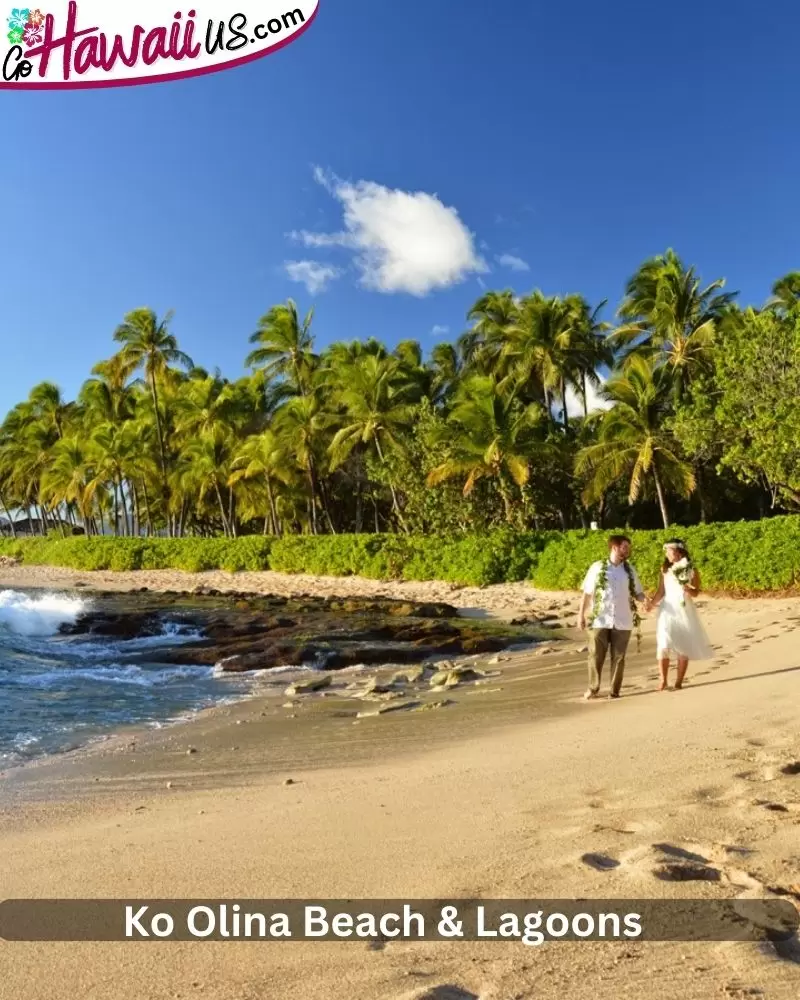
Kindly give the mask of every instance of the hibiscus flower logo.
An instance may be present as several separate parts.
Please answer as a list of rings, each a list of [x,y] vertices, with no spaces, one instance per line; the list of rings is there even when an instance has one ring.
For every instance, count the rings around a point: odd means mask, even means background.
[[[29,21],[31,11],[26,8],[22,9],[12,9],[11,16],[7,19],[10,31],[10,33],[17,31],[23,32]]]
[[[34,46],[42,43],[44,35],[43,27],[47,15],[38,8],[33,10],[26,8],[14,8],[7,20],[9,30],[7,36],[10,45],[21,45]]]
[[[41,26],[35,25],[29,22],[25,29],[23,37],[24,41],[27,46],[33,46],[41,43],[43,39],[43,32]]]

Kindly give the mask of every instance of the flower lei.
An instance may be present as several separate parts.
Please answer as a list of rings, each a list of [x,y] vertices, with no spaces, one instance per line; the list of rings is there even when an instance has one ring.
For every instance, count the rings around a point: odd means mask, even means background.
[[[641,648],[641,617],[638,611],[636,600],[635,584],[632,569],[626,560],[622,564],[628,577],[630,608],[637,640],[637,653]],[[594,595],[594,604],[590,623],[594,621],[599,615],[604,595],[608,582],[608,568],[611,561],[607,559],[602,562],[595,586]]]

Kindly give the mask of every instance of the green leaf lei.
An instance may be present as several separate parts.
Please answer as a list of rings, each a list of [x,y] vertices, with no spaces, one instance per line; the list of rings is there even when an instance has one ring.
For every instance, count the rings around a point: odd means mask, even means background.
[[[632,613],[633,625],[636,632],[637,644],[637,653],[641,649],[641,621],[636,602],[636,593],[633,572],[628,562],[626,561],[622,564],[628,577],[629,587],[630,609]],[[594,595],[594,604],[590,624],[598,617],[602,604],[603,598],[608,582],[608,568],[611,561],[607,559],[602,562],[595,586]]]

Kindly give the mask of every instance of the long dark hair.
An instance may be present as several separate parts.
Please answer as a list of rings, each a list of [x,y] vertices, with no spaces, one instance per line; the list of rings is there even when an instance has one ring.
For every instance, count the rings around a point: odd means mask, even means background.
[[[668,540],[665,545],[678,549],[682,556],[688,560],[690,557],[689,551],[685,542],[682,539],[674,538]],[[665,554],[665,557],[661,568],[662,574],[668,571],[672,564]]]

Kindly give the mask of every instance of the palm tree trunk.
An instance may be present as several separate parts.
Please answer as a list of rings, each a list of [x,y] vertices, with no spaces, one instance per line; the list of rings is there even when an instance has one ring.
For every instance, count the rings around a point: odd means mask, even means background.
[[[134,480],[129,480],[129,487],[131,492],[132,506],[132,533],[138,538],[141,534],[141,513],[138,493]]]
[[[511,526],[513,523],[513,515],[510,498],[508,492],[506,484],[503,482],[502,477],[498,477],[498,487],[502,500],[504,508],[506,522]]]
[[[147,493],[147,489],[146,480],[142,480],[143,497],[146,511],[147,529],[146,536],[150,538],[153,534],[153,529],[149,499]]]
[[[392,498],[392,505],[399,524],[402,530],[407,534],[409,533],[407,525],[402,515],[399,505],[397,494],[393,484],[389,480],[389,486]],[[386,461],[378,438],[376,435],[375,442],[379,458],[385,469]]]
[[[702,463],[698,461],[694,463],[695,480],[700,508],[700,520],[703,524],[707,523],[709,518],[708,503],[708,499],[705,486]]]
[[[653,465],[653,474],[660,508],[663,521],[664,528],[668,528],[670,524],[664,491],[658,471],[656,462],[654,460]]]
[[[319,483],[320,496],[323,509],[330,533],[336,536],[337,532],[333,523],[330,511],[329,497],[328,496],[326,486],[324,481]]]
[[[582,396],[584,415],[584,419],[588,418],[588,411],[587,388],[587,381],[585,372],[581,372],[582,390]]]
[[[119,478],[119,488],[120,498],[123,516],[124,533],[127,537],[131,534],[127,505],[123,484],[123,480],[121,476]]]
[[[228,537],[229,533],[225,510],[225,506],[218,484],[215,479],[214,486],[218,501],[225,537]]]
[[[233,538],[237,537],[237,532],[235,514],[235,509],[234,492],[232,488],[229,488],[228,520],[229,523],[230,537]]]
[[[566,394],[567,390],[566,381],[563,377],[561,380],[561,395],[563,407],[563,425],[565,430],[569,430],[569,421],[568,408]]]
[[[357,452],[355,458],[355,478],[356,482],[355,513],[355,533],[361,533],[363,524],[363,491],[362,464],[360,452]]]
[[[162,484],[166,492],[166,461],[161,420],[155,376],[154,371],[150,377],[155,419],[159,444],[159,454],[163,482]]]
[[[113,493],[114,503],[113,501],[114,521],[114,531],[113,531],[115,538],[119,533],[119,502],[117,488],[117,484],[115,480],[112,480]]]
[[[271,517],[273,528],[273,532],[276,536],[280,536],[279,522],[273,493],[272,489],[270,475],[265,476],[266,482],[266,488]]]
[[[308,505],[309,519],[309,523],[311,534],[318,535],[317,526],[316,493],[314,475],[310,465],[308,472],[310,488],[310,496]]]
[[[16,539],[16,532],[14,522],[6,505],[4,498],[0,495],[0,504],[5,514],[9,524],[10,537]]]

